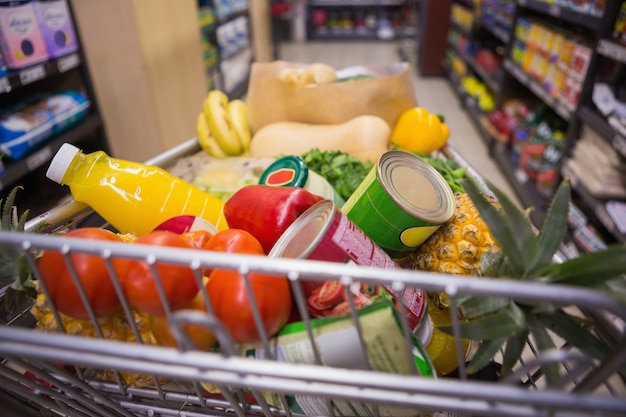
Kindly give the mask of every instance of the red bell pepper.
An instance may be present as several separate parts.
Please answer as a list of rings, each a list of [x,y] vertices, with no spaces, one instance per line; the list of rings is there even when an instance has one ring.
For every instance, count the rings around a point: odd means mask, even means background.
[[[284,231],[304,212],[304,211],[324,198],[299,187],[276,187],[258,184],[243,187],[233,194],[226,202],[224,208],[224,215],[230,228],[243,229],[252,234],[261,244],[267,255]]]

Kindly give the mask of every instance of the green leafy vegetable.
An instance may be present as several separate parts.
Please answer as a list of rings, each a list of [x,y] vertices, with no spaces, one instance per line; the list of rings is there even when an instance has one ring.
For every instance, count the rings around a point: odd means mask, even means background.
[[[308,168],[320,175],[328,181],[342,198],[348,199],[360,184],[373,167],[372,163],[364,163],[346,153],[339,151],[322,151],[314,148],[301,156]]]
[[[440,158],[418,153],[417,155],[427,162],[439,172],[450,186],[453,192],[464,192],[461,182],[465,177],[467,169],[466,167],[459,167],[455,161],[451,159],[442,159]]]

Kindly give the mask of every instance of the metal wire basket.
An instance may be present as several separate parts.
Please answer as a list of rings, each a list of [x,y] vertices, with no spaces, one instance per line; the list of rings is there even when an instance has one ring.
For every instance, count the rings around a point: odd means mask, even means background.
[[[0,244],[21,249],[38,279],[37,254],[40,250],[60,251],[68,261],[73,253],[95,254],[105,261],[122,301],[123,314],[136,343],[108,340],[92,310],[93,337],[70,335],[64,329],[61,313],[47,300],[47,304],[60,332],[45,332],[35,327],[29,304],[0,324],[0,389],[38,411],[74,416],[227,416],[281,415],[508,416],[626,416],[626,386],[619,372],[626,368],[626,306],[601,293],[564,286],[482,278],[469,279],[447,275],[404,270],[392,270],[308,260],[274,258],[94,241],[40,233],[79,227],[91,214],[87,206],[72,201],[28,223],[28,233],[0,232]],[[575,309],[590,317],[596,333],[610,341],[613,350],[606,360],[600,362],[567,345],[541,353],[531,342],[512,376],[498,378],[478,378],[466,375],[465,358],[460,354],[458,374],[439,379],[422,373],[415,364],[416,345],[401,306],[390,307],[395,317],[408,367],[400,372],[382,371],[371,364],[359,367],[324,365],[326,348],[322,348],[300,284],[303,280],[316,281],[337,280],[347,286],[357,283],[392,288],[397,294],[411,287],[434,293],[446,293],[453,308],[460,296],[471,294],[507,297],[521,301],[546,302]],[[261,343],[256,347],[261,354],[250,358],[250,351],[234,343],[222,323],[201,311],[166,311],[179,348],[158,347],[143,338],[133,312],[122,293],[112,260],[122,258],[144,260],[150,264],[165,263],[190,267],[201,289],[203,268],[217,268],[239,271],[251,295],[249,275],[256,271],[288,278],[296,307],[302,318],[303,343],[310,348],[308,363],[286,362],[275,338],[270,338],[260,326]],[[338,347],[349,345],[347,356],[372,359],[371,332],[387,335],[384,328],[368,326],[364,315],[356,310],[354,297],[347,291],[351,312],[344,318],[350,331],[333,340]],[[208,328],[218,337],[220,350],[209,352],[197,350],[181,329],[189,323]],[[559,363],[564,373],[560,385],[547,387],[539,366],[546,363]],[[148,163],[162,166],[198,148],[192,141]],[[457,351],[462,352],[458,316],[450,315]],[[255,302],[250,304],[257,323],[262,321]],[[446,156],[466,164],[451,148]],[[141,384],[128,382],[128,375],[140,375]],[[310,407],[294,407],[294,398]],[[205,290],[205,305],[211,305]],[[75,285],[81,285],[74,273]]]

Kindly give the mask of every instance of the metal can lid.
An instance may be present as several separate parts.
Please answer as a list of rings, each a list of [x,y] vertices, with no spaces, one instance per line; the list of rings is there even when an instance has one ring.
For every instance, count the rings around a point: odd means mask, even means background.
[[[274,245],[268,255],[270,257],[294,258],[303,259],[307,258],[317,246],[326,233],[331,224],[335,214],[335,203],[331,200],[323,200],[316,203],[301,214],[287,229],[280,237]]]
[[[275,161],[264,171],[259,180],[259,184],[274,186],[295,186],[305,188],[309,175],[309,171],[303,159],[298,156],[290,155],[281,158]]]
[[[391,199],[407,213],[423,220],[436,224],[441,224],[447,221],[453,216],[455,209],[454,193],[441,174],[425,160],[414,154],[405,151],[391,150],[382,155],[377,166],[379,181]]]

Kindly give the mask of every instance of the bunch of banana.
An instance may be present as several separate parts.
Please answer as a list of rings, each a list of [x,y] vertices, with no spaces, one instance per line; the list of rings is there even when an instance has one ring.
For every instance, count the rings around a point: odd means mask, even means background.
[[[199,115],[197,121],[197,137],[202,149],[212,156],[220,158],[247,154],[251,140],[251,134],[247,118],[247,104],[239,99],[229,100],[226,94],[218,90],[210,90],[203,104],[203,110]]]

